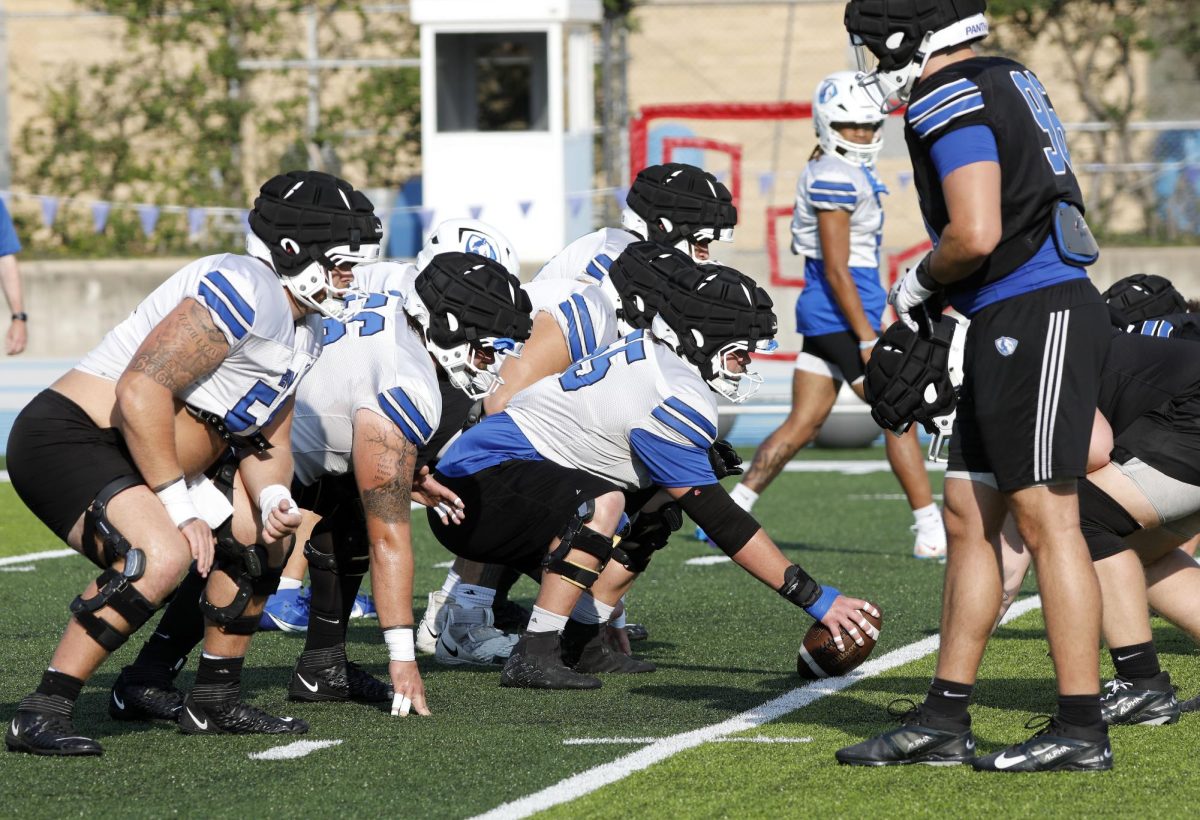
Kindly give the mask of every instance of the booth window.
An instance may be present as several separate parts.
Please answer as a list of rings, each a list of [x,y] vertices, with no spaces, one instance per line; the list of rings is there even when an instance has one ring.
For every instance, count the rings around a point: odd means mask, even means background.
[[[437,86],[437,127],[440,132],[548,131],[548,96],[547,35],[543,32],[501,33],[438,33],[436,38]]]

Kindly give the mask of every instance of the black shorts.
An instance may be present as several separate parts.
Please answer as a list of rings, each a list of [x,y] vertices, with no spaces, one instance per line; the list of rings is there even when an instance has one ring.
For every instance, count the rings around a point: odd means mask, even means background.
[[[865,373],[857,335],[852,331],[847,330],[834,333],[815,336],[804,336],[801,353],[807,353],[834,365],[840,370],[845,381],[852,384],[862,378]]]
[[[997,487],[1003,492],[1085,476],[1087,456],[1104,361],[1112,337],[1107,307],[1090,280],[1078,279],[1016,296],[984,308],[973,318],[968,330],[964,358],[964,377],[951,444],[948,474],[967,473],[986,481],[985,474],[993,474]]]
[[[13,425],[7,447],[7,467],[14,490],[30,510],[64,542],[76,523],[101,490],[114,479],[124,476],[141,476],[117,428],[98,428],[82,408],[63,395],[48,389],[38,394],[19,414]]]
[[[444,524],[431,509],[428,513],[429,526],[441,544],[458,556],[481,563],[504,564],[528,573],[536,573],[551,544],[582,503],[618,489],[610,482],[583,471],[561,466],[549,461],[511,460],[466,477],[452,478],[436,473],[436,479],[458,494],[465,506],[465,519],[460,525]]]

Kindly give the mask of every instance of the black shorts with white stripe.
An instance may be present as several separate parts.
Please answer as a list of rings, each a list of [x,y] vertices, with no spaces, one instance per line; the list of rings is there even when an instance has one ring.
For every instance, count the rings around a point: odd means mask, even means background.
[[[1109,315],[1103,299],[1088,279],[1078,279],[1016,296],[988,306],[973,317],[967,336],[964,364],[965,377],[958,405],[948,470],[952,472],[992,475],[999,490],[1007,492],[1038,484],[1055,483],[1085,475],[1089,442],[1104,362],[1112,336]]]

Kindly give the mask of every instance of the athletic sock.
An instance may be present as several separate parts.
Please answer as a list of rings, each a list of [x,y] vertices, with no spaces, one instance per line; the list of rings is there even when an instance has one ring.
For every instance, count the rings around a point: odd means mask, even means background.
[[[204,639],[205,622],[198,603],[208,581],[193,568],[181,583],[149,638],[145,642],[133,664],[129,668],[131,678],[136,681],[169,679],[173,679],[186,660],[187,654]]]
[[[570,617],[574,620],[587,624],[605,624],[611,620],[615,607],[603,603],[595,599],[589,594],[584,593],[579,599]]]
[[[344,642],[346,631],[345,617],[342,613],[349,610],[344,607],[342,579],[330,570],[310,566],[311,594],[309,609],[309,621],[306,635],[305,650],[323,649]],[[353,606],[353,595],[349,605]]]
[[[217,657],[202,652],[198,665],[195,684],[192,691],[192,696],[201,703],[212,704],[235,702],[239,699],[241,675],[244,663],[244,657]]]
[[[298,589],[302,587],[302,579],[297,579],[286,576],[281,576],[277,590],[279,592],[294,589]]]
[[[441,592],[453,597],[456,593],[457,588],[461,583],[461,576],[455,570],[451,569],[448,573],[441,588]]]
[[[1151,678],[1159,674],[1161,670],[1154,643],[1152,641],[1118,648],[1110,648],[1110,655],[1116,669],[1116,675],[1125,680],[1135,680]]]
[[[1099,692],[1095,694],[1081,695],[1058,695],[1057,719],[1064,736],[1087,738],[1107,734],[1107,730],[1102,718]]]
[[[935,677],[931,683],[923,705],[931,713],[940,718],[964,723],[969,722],[968,710],[973,689],[973,684],[964,684]]]
[[[935,502],[921,508],[913,510],[913,517],[915,522],[919,528],[929,526],[942,526],[942,516],[939,508]]]
[[[455,603],[460,606],[469,609],[491,609],[494,603],[496,595],[496,590],[492,588],[470,584],[460,583],[454,595]]]
[[[64,698],[73,704],[80,695],[84,681],[49,667],[44,673],[40,683],[35,691],[39,694]]]
[[[561,632],[565,628],[569,615],[559,615],[534,605],[526,632],[531,633]]]
[[[743,483],[739,483],[730,491],[729,495],[737,505],[747,512],[751,511],[760,494],[752,490]]]

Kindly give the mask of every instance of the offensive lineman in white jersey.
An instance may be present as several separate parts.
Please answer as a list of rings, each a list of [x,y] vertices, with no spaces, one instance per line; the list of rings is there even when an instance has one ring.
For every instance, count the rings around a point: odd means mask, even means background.
[[[744,399],[759,382],[746,372],[752,350],[775,335],[775,319],[769,297],[745,275],[718,265],[697,265],[681,252],[665,248],[644,260],[663,289],[651,328],[630,334],[556,376],[547,377],[516,396],[505,410],[465,432],[439,463],[436,477],[462,498],[472,514],[456,528],[431,518],[433,532],[450,550],[475,560],[500,561],[541,576],[541,589],[530,622],[502,671],[501,685],[536,688],[598,688],[595,671],[648,671],[636,665],[609,666],[613,654],[603,649],[601,631],[633,576],[612,544],[627,502],[622,491],[663,486],[739,565],[826,624],[835,635],[872,629],[857,610],[875,611],[866,601],[846,598],[833,588],[823,587],[784,557],[753,519],[734,504],[717,482],[707,455],[716,433],[716,391],[734,400]],[[592,595],[591,613],[581,613],[576,604],[588,589]]]
[[[301,518],[288,490],[292,465],[289,442],[294,390],[321,350],[320,313],[333,312],[331,272],[378,253],[379,223],[367,198],[339,178],[313,172],[294,172],[268,180],[254,204],[247,256],[217,255],[189,264],[154,291],[77,366],[36,397],[16,420],[9,449],[8,466],[14,487],[30,509],[63,539],[105,571],[71,604],[72,617],[38,689],[21,702],[5,736],[8,749],[43,755],[99,755],[103,747],[74,730],[73,705],[90,674],[144,624],[175,590],[194,558],[199,574],[207,576],[202,606],[240,596],[245,572],[214,544],[214,536],[238,540],[256,561],[257,577],[244,581],[248,608],[262,607]],[[239,701],[242,662],[258,612],[251,621],[210,623],[193,698],[203,703],[201,719],[216,731],[294,733],[308,730],[303,721],[275,717]],[[236,481],[254,502],[234,516],[230,503],[204,475],[230,447],[249,453],[236,469]]]

